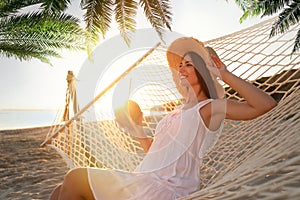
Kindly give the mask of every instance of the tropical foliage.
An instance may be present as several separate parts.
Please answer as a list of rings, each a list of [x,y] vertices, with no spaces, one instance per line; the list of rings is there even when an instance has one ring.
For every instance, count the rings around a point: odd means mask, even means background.
[[[34,0],[5,0],[0,2],[0,56],[13,57],[23,60],[28,60],[34,58],[40,59],[42,62],[50,63],[49,59],[52,57],[59,57],[58,50],[63,48],[70,49],[84,49],[85,47],[84,38],[85,34],[78,24],[78,19],[66,14],[54,11],[67,6],[62,3],[58,5],[53,5],[52,7],[45,5],[43,12],[34,11],[26,12],[20,10],[40,1]]]
[[[261,15],[261,17],[273,15],[279,13],[279,14],[276,20],[273,24],[270,34],[270,37],[283,33],[290,29],[290,27],[295,25],[299,25],[300,15],[300,0],[234,0],[244,12],[244,13],[240,19],[241,22],[246,19],[252,16],[257,16]],[[297,32],[293,49],[292,54],[298,52],[300,47],[300,27]]]
[[[136,30],[136,20],[137,10],[141,7],[150,23],[160,36],[161,38],[165,28],[171,29],[171,9],[169,4],[169,0],[81,0],[80,2],[81,8],[85,13],[83,17],[86,25],[85,30],[85,44],[89,52],[91,51],[99,39],[99,35],[105,36],[110,27],[113,16],[117,23],[121,34],[128,44],[130,40],[130,32]],[[14,15],[20,9],[30,5],[39,5],[41,12],[39,13],[32,13],[28,15],[23,15],[17,19],[20,20],[32,18],[31,25],[40,21],[40,23],[33,27],[40,30],[35,30],[31,29],[30,31],[35,33],[32,37],[36,37],[46,28],[55,24],[41,24],[43,22],[37,19],[42,17],[46,18],[43,23],[51,23],[58,19],[56,28],[60,27],[62,31],[70,31],[76,28],[77,20],[69,15],[61,14],[69,7],[73,0],[4,0],[0,2],[1,29],[5,27],[7,23],[13,24],[16,19]],[[81,34],[80,29],[76,29],[70,39],[74,39]],[[58,32],[52,32],[51,38],[56,38],[62,35]],[[6,38],[9,33],[5,37],[1,35],[0,38],[1,41],[11,41],[11,38]],[[64,22],[72,24],[72,26],[60,24]],[[48,37],[50,33],[46,33],[43,38]],[[31,34],[25,34],[27,38]],[[49,54],[55,54],[52,50]],[[57,38],[57,41],[63,39],[61,38]],[[19,21],[19,25],[24,22]],[[66,43],[61,43],[64,44],[69,43],[65,39]],[[10,31],[15,28],[11,27]],[[6,53],[9,57],[10,53]],[[59,45],[56,42],[55,45]]]
[[[84,16],[84,20],[86,25],[87,37],[87,44],[88,50],[91,50],[96,42],[99,40],[98,35],[100,34],[105,38],[106,33],[110,27],[113,17],[117,23],[120,33],[128,44],[130,40],[130,32],[136,30],[136,17],[138,8],[140,7],[143,9],[144,13],[154,29],[155,29],[161,38],[163,32],[165,28],[171,29],[172,13],[171,15],[169,0],[81,0],[81,7],[85,12]],[[60,2],[60,0],[52,0],[52,2]]]

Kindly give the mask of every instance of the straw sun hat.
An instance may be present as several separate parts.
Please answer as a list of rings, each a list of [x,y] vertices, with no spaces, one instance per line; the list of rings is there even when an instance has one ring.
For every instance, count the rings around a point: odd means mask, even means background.
[[[224,96],[224,89],[220,84],[217,79],[219,79],[217,77],[221,78],[221,77],[213,61],[210,57],[210,54],[217,56],[216,52],[210,47],[205,47],[203,43],[194,38],[190,37],[183,37],[177,39],[170,44],[167,50],[167,58],[169,65],[170,68],[176,70],[177,72],[179,68],[179,64],[180,64],[183,57],[187,52],[194,52],[200,56],[203,60],[205,62],[206,66],[210,73],[210,77],[212,78],[214,85],[215,86],[218,98],[223,98]],[[197,68],[196,69],[199,71]]]

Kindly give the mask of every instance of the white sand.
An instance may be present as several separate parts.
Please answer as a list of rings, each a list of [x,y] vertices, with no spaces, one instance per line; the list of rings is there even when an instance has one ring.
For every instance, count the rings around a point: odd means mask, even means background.
[[[40,148],[40,145],[45,138],[49,127],[42,127],[40,128],[36,128],[12,130],[0,131],[0,199],[48,199],[51,192],[54,187],[63,180],[64,174],[69,170],[63,159],[57,154],[55,150],[49,148]]]

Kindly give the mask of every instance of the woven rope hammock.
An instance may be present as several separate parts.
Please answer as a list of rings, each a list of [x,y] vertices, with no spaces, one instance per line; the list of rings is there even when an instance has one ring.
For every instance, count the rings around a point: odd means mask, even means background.
[[[274,97],[280,103],[272,111],[254,120],[248,121],[226,121],[224,129],[217,143],[206,157],[200,169],[201,179],[201,190],[181,199],[296,199],[300,197],[300,106],[299,102],[300,96],[299,84],[300,80],[300,54],[290,55],[294,41],[294,37],[298,27],[293,27],[284,34],[269,38],[269,33],[273,20],[269,20],[252,27],[214,40],[208,41],[204,44],[214,48],[224,62],[233,73],[251,82]],[[166,66],[165,49],[163,45],[158,44],[127,70],[93,100],[73,117],[63,122],[56,122],[50,131],[43,145],[47,144],[54,148],[63,156],[70,167],[88,166],[118,169],[132,171],[142,159],[144,155],[138,142],[123,130],[120,130],[111,116],[111,110],[107,109],[106,102],[111,101],[112,97],[118,86],[126,83],[142,85],[135,91],[128,90],[131,95],[130,97],[140,104],[142,109],[145,114],[143,123],[147,134],[151,136],[160,118],[180,103],[181,97],[177,90],[172,78],[169,68],[160,66]],[[230,88],[225,85],[227,98],[242,100],[240,96]],[[145,87],[142,83],[147,83]]]

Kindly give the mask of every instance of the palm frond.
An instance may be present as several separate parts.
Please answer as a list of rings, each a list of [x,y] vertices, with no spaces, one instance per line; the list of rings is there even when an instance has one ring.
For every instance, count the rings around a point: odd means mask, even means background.
[[[0,52],[10,58],[13,55],[21,59],[28,59],[34,57],[48,63],[48,57],[54,56],[57,57],[56,49],[69,49],[76,50],[85,48],[84,37],[85,37],[84,32],[77,23],[77,19],[71,16],[65,14],[57,15],[48,15],[37,12],[15,16],[0,18]]]
[[[50,58],[53,57],[60,57],[60,56],[56,51],[47,49],[40,48],[36,46],[34,46],[26,45],[22,46],[18,44],[2,43],[0,43],[0,55],[3,56],[10,58],[11,57],[18,59],[21,61],[25,60],[28,61],[34,58],[41,60],[41,61],[51,65]]]
[[[165,27],[169,28],[170,30],[171,18],[171,13],[169,4],[169,0],[150,0],[152,1],[146,0],[140,0],[140,4],[143,9],[145,14],[147,18],[158,34],[161,38]]]
[[[274,23],[272,27],[270,35],[271,37],[280,33],[284,33],[285,31],[289,29],[289,27],[298,23],[299,23],[300,11],[300,2],[294,2],[286,8],[279,14],[278,19]]]
[[[262,14],[261,17],[264,17],[268,15],[272,15],[281,12],[278,17],[276,21],[273,23],[272,28],[270,34],[270,38],[278,34],[286,32],[290,27],[294,25],[299,24],[300,12],[300,1],[298,0],[241,0],[234,0],[238,5],[244,12],[243,16],[240,18],[240,22],[251,16],[257,16]],[[296,38],[292,54],[299,50],[300,41],[299,36],[299,30]]]
[[[42,0],[42,4],[41,6],[44,12],[49,13],[53,13],[55,14],[63,12],[67,8],[70,3],[70,0]]]
[[[137,13],[138,5],[136,1],[132,0],[116,0],[115,3],[115,10],[114,8],[116,22],[118,23],[119,30],[121,35],[124,39],[127,44],[129,45],[130,40],[129,35],[129,31],[134,31],[136,27],[136,22],[135,18]]]
[[[81,2],[81,6],[83,10],[87,10],[84,16],[84,20],[86,23],[87,39],[86,43],[87,43],[88,52],[90,52],[98,40],[99,39],[98,34],[101,33],[103,37],[107,34],[106,33],[110,27],[112,12],[113,1],[111,0],[84,0]]]
[[[1,1],[0,2],[0,17],[5,17],[13,14],[16,13],[22,8],[34,5],[40,3],[42,3],[43,0],[3,0]]]
[[[40,13],[32,13],[28,14],[25,14],[18,16],[7,17],[0,20],[0,42],[8,41],[15,42],[31,44],[36,44],[43,47],[48,48],[56,48],[79,49],[84,49],[84,32],[77,23],[78,20],[70,15],[62,14],[58,16],[54,15],[47,15]]]
[[[300,47],[300,28],[297,33],[296,40],[295,38],[294,46],[292,51],[292,55],[293,54],[299,51]]]
[[[157,0],[157,5],[158,11],[161,17],[161,19],[164,25],[170,30],[171,30],[172,17],[171,8],[169,0]]]
[[[289,6],[292,2],[291,0],[275,0],[269,1],[263,0],[259,0],[259,3],[264,7],[264,11],[262,17],[265,16],[269,16],[274,14],[278,12],[284,8],[285,6]]]
[[[250,6],[252,1],[251,2],[248,0],[235,0],[235,2],[238,6],[239,7],[244,11],[244,12],[248,10]],[[227,1],[229,0],[225,0]],[[253,2],[255,2],[254,0]]]
[[[244,13],[243,14],[240,18],[239,20],[241,24],[244,20],[245,20],[249,18],[254,16],[258,16],[262,13],[263,13],[265,9],[264,5],[260,3],[256,0],[236,0],[237,5],[242,9]]]
[[[241,24],[244,20],[245,20],[249,18],[254,16],[258,16],[263,13],[265,9],[263,8],[265,7],[259,6],[255,7],[254,7],[247,9],[249,10],[244,11],[243,15],[241,16],[239,20]]]

